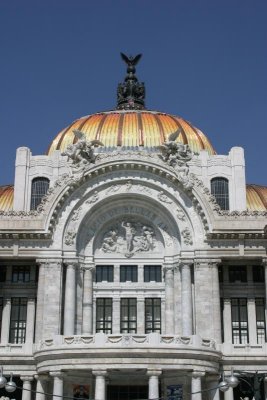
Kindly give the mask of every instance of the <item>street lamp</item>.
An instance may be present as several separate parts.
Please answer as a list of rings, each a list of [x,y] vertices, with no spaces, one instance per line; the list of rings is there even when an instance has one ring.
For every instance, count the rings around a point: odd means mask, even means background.
[[[237,387],[242,381],[246,383],[249,386],[250,390],[246,392],[242,390],[240,391],[246,395],[250,392],[251,392],[253,396],[253,400],[261,400],[260,387],[260,386],[262,379],[267,375],[265,374],[258,374],[258,372],[253,373],[252,372],[250,377],[253,378],[253,384],[249,381],[247,376],[249,372],[245,374],[243,371],[235,371],[238,373],[238,377],[234,375],[234,372],[232,368],[230,377],[224,378],[224,373],[222,376],[222,380],[219,384],[219,388],[222,392],[226,392],[230,387],[233,388]],[[246,376],[242,376],[242,375],[242,374]]]
[[[10,393],[14,392],[16,389],[16,384],[13,380],[13,375],[11,372],[10,377],[10,379],[8,383],[7,380],[3,375],[3,367],[0,367],[0,388],[5,388],[6,391]]]

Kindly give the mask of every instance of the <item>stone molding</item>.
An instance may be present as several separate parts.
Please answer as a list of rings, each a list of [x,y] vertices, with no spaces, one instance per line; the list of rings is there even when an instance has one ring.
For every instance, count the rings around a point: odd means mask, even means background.
[[[65,373],[61,371],[52,371],[48,373],[50,374],[49,375],[54,378],[56,378],[63,379],[65,375]]]
[[[221,264],[222,260],[221,259],[213,258],[215,259],[209,258],[198,258],[194,260],[194,264],[196,268],[205,267],[213,268]]]
[[[98,369],[100,370],[92,370],[92,374],[96,376],[101,376],[106,377],[108,373],[107,370],[102,370]]]
[[[47,374],[38,374],[34,375],[34,377],[38,382],[38,380],[41,381],[45,382],[49,380],[49,375]]]
[[[30,375],[26,375],[24,376],[20,376],[20,378],[23,382],[26,381],[30,381],[28,382],[33,381],[34,377],[35,376]]]
[[[162,374],[162,370],[160,369],[147,369],[146,374],[146,375],[150,377],[151,376],[156,376],[156,377],[161,375]]]
[[[204,377],[206,373],[204,371],[200,371],[194,370],[192,373],[192,377],[195,378],[200,378]]]

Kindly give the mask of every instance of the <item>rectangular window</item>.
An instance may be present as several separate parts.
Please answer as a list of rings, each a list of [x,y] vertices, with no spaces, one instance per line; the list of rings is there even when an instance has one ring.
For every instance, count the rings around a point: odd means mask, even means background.
[[[258,283],[263,283],[264,281],[264,270],[263,266],[254,266],[252,267],[253,275],[253,282]]]
[[[20,344],[25,342],[26,330],[27,307],[27,298],[12,298],[11,301],[11,308],[10,329],[9,342],[12,343]]]
[[[109,282],[113,282],[114,278],[114,269],[113,265],[104,265],[100,266],[96,266],[96,282],[100,282],[104,281]]]
[[[111,334],[112,332],[112,299],[110,298],[99,298],[97,299],[96,300],[96,332],[101,332],[107,334]]]
[[[236,344],[247,344],[249,339],[248,338],[248,327],[247,304],[247,299],[241,298],[233,298],[231,300],[232,322],[232,333],[233,343]]]
[[[135,265],[123,265],[121,266],[120,267],[120,282],[124,282],[128,281],[133,282],[137,282],[137,266]]]
[[[29,282],[30,280],[30,266],[13,266],[12,269],[12,282]]]
[[[145,333],[147,334],[152,332],[156,332],[161,333],[161,299],[157,298],[146,298],[145,301]]]
[[[5,282],[6,280],[6,266],[0,266],[0,282]]]
[[[144,266],[144,282],[152,282],[150,281],[160,282],[162,281],[162,277],[161,266],[159,265],[146,265],[148,266]]]
[[[247,282],[247,270],[246,266],[229,266],[229,281],[230,283],[241,282]]]
[[[137,331],[137,303],[136,298],[123,298],[121,299],[120,310],[120,332],[123,333],[136,333]]]
[[[258,344],[262,344],[266,342],[266,330],[265,311],[265,303],[263,298],[257,298],[255,299],[256,311],[256,318],[257,338],[257,342]]]

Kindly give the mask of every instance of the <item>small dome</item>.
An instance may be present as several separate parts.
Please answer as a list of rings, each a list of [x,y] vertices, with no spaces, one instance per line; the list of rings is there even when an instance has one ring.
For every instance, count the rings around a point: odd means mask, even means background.
[[[214,149],[209,140],[200,130],[196,128],[189,122],[180,117],[154,111],[142,110],[113,110],[115,111],[102,112],[80,118],[59,133],[50,145],[47,154],[50,155],[56,150],[64,151],[69,144],[73,144],[76,140],[72,129],[77,129],[83,132],[89,141],[96,139],[100,140],[105,146],[110,148],[119,147],[133,148],[141,146],[148,148],[158,146],[168,139],[169,134],[181,129],[180,133],[177,140],[185,144],[188,144],[192,151],[197,152],[201,150],[207,150],[209,154],[216,154]]]
[[[267,187],[258,185],[250,184],[251,185],[246,185],[247,208],[249,210],[263,211],[267,210]]]

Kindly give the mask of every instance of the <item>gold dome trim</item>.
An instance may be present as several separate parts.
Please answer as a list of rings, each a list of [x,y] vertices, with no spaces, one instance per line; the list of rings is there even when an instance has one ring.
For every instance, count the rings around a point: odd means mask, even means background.
[[[1,186],[0,189],[0,210],[3,211],[9,211],[13,209],[14,192],[14,188],[12,185],[9,185],[5,186]]]
[[[253,211],[263,211],[267,210],[267,187],[258,185],[251,184],[246,186],[246,187],[247,209]]]

